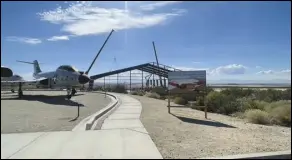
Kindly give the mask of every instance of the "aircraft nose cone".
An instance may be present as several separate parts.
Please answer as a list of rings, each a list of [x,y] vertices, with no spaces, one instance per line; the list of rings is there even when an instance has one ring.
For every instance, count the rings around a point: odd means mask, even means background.
[[[79,83],[81,84],[85,84],[90,81],[90,78],[86,75],[80,75],[78,79]]]

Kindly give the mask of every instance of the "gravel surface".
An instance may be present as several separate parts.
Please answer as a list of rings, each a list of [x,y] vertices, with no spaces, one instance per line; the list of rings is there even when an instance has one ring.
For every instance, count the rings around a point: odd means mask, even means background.
[[[291,128],[276,126],[267,126],[248,123],[241,119],[218,114],[208,113],[208,121],[204,117],[204,112],[187,108],[171,108],[171,114],[168,114],[167,109],[167,101],[152,99],[146,97],[136,96],[132,96],[140,101],[143,107],[142,113],[140,119],[164,158],[176,158],[180,159],[212,157],[260,152],[267,152],[287,150],[291,150]]]
[[[109,104],[111,100],[98,93],[83,92],[79,92],[73,97],[69,100],[65,99],[66,91],[24,91],[25,97],[21,100],[17,99],[16,93],[12,94],[8,92],[1,92],[1,133],[15,133],[32,132],[55,131],[66,131],[71,130],[83,119],[91,115],[105,107]],[[84,105],[80,107],[80,115],[76,120],[77,114],[77,102]]]

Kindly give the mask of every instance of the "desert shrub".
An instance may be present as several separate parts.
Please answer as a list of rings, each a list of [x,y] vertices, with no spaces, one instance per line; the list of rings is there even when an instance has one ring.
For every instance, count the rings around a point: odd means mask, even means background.
[[[241,95],[243,97],[251,97],[255,92],[255,90],[253,89],[247,88],[249,89],[243,89]]]
[[[206,104],[208,108],[208,111],[213,112],[224,114],[228,115],[241,110],[241,102],[238,100],[237,100],[235,96],[231,94],[227,95],[220,92],[213,91],[208,94],[206,98]]]
[[[187,100],[183,99],[185,98],[180,97],[176,97],[174,100],[174,103],[178,104],[183,105],[187,104]]]
[[[160,99],[160,95],[154,92],[147,92],[145,95],[150,98],[153,98]]]
[[[292,90],[291,89],[287,89],[283,91],[281,90],[271,89],[267,89],[269,90],[257,90],[254,95],[256,96],[254,97],[258,100],[269,102],[272,102],[282,100],[291,100],[291,92],[288,92]]]
[[[218,110],[218,108],[224,104],[224,100],[226,96],[227,95],[225,95],[221,93],[216,91],[213,91],[209,93],[206,97],[206,104],[204,104],[208,107],[208,111],[213,112],[219,111]]]
[[[180,94],[176,96],[181,97],[188,101],[196,101],[196,96],[197,96],[195,92],[191,92],[184,94]]]
[[[239,112],[241,111],[233,113],[230,115],[233,117],[241,118],[242,120],[245,116],[244,117],[244,112]]]
[[[285,105],[276,107],[272,109],[271,108],[270,115],[272,119],[271,122],[274,124],[285,126],[291,126],[291,104],[289,105]]]
[[[270,103],[265,106],[264,111],[268,112],[272,119],[271,120],[273,124],[281,125],[286,126],[290,126],[291,124],[291,101],[289,100],[281,100],[279,101]]]
[[[129,93],[133,95],[138,95],[138,92],[137,91],[133,91]]]
[[[264,109],[266,112],[270,112],[275,108],[283,106],[291,106],[291,101],[287,100],[282,100],[278,101],[270,103],[267,104]]]
[[[243,111],[251,109],[257,109],[264,110],[265,106],[269,104],[268,103],[264,101],[253,100],[251,99],[246,99],[245,103],[244,101],[242,105],[241,111]]]
[[[205,106],[197,106],[195,105],[190,108],[194,109],[202,111],[205,111]]]
[[[224,115],[229,115],[233,113],[238,112],[240,109],[240,105],[239,101],[237,101],[234,97],[230,96],[226,96],[224,99],[225,101],[222,106],[219,107],[219,113],[226,114]]]
[[[204,106],[205,105],[204,102],[204,97],[198,97],[196,101],[196,105],[199,106]]]
[[[208,94],[213,91],[215,90],[212,88],[213,87],[207,86],[206,89],[206,94]]]
[[[117,84],[119,85],[114,86],[111,88],[110,88],[112,92],[123,93],[127,93],[127,91],[124,85],[123,85]]]
[[[167,94],[167,89],[163,87],[156,87],[154,88],[153,88],[151,92],[157,93],[158,94],[162,96],[166,96],[168,93]]]
[[[142,92],[138,92],[139,97],[140,96],[144,96],[144,93]]]
[[[165,100],[166,98],[166,96],[160,96],[160,98],[158,99]]]
[[[239,88],[229,88],[221,90],[221,93],[224,94],[228,96],[234,96],[236,98],[242,97],[243,93],[243,89]]]
[[[270,122],[270,117],[268,113],[264,111],[257,109],[251,109],[246,111],[244,116],[246,117],[249,122],[257,124],[269,124]]]
[[[283,91],[282,92],[282,96],[283,100],[291,100],[291,88],[289,88]]]

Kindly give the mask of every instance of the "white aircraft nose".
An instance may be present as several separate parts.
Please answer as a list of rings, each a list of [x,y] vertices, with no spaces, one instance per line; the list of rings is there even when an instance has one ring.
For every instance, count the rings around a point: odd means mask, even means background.
[[[90,81],[90,78],[86,75],[83,74],[79,76],[78,80],[80,84],[85,84]]]

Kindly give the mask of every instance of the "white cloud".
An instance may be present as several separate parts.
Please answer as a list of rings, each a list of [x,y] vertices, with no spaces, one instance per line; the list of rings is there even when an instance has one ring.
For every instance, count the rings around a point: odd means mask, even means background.
[[[39,39],[35,38],[22,37],[10,36],[8,37],[6,37],[7,42],[8,41],[11,41],[25,43],[34,45],[37,44],[41,43],[43,42]]]
[[[289,69],[287,69],[285,70],[278,71],[270,70],[257,72],[257,74],[279,74],[277,75],[282,74],[291,74],[291,70]]]
[[[259,66],[256,66],[257,69],[261,69],[263,67]]]
[[[247,67],[240,64],[229,64],[231,65],[221,66],[216,68],[211,71],[211,74],[224,74],[229,75],[244,74],[247,68]]]
[[[44,12],[38,14],[43,21],[47,21],[54,24],[59,24],[63,25],[61,30],[77,36],[90,35],[100,34],[102,33],[109,32],[113,29],[118,30],[123,30],[133,28],[144,28],[154,26],[162,23],[169,19],[169,18],[181,15],[185,12],[185,10],[179,9],[171,12],[165,13],[155,13],[151,14],[150,12],[145,13],[134,10],[129,10],[125,5],[125,9],[115,8],[102,8],[96,5],[96,3],[90,2],[75,2],[77,3],[72,3],[66,8],[59,7],[53,10]],[[162,4],[167,6],[167,3]],[[155,2],[156,6],[158,2]],[[157,6],[163,6],[161,4]]]
[[[67,36],[54,36],[46,40],[50,41],[54,41],[65,40],[69,40],[69,37]]]
[[[191,67],[175,66],[171,66],[177,69],[179,69],[183,71],[189,71],[202,70],[206,70],[207,74],[210,75],[229,75],[244,74],[247,68],[248,67],[238,64],[229,64],[231,65],[221,66],[220,66],[216,68],[210,69],[212,68],[199,68]]]
[[[282,70],[281,73],[289,73],[290,75],[291,71],[290,69],[285,69],[287,70]]]
[[[160,7],[164,7],[164,6],[177,3],[182,2],[180,1],[158,1],[153,3],[142,5],[140,6],[142,10],[146,10],[148,11],[156,9]]]
[[[268,71],[262,71],[256,73],[258,74],[274,74],[275,72],[271,70],[266,70]]]

